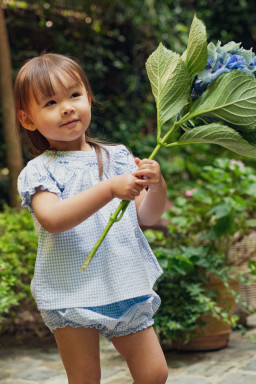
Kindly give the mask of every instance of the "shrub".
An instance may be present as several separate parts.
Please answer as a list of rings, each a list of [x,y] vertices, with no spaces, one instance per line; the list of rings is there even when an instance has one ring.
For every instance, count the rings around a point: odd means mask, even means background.
[[[244,305],[242,297],[233,292],[230,284],[234,278],[239,278],[240,282],[249,283],[246,274],[250,273],[255,276],[255,264],[252,260],[248,265],[249,268],[240,274],[230,252],[231,247],[234,242],[255,230],[256,224],[255,218],[256,206],[255,188],[256,184],[256,174],[254,169],[246,166],[240,161],[222,158],[216,158],[212,165],[202,167],[200,178],[188,184],[184,183],[183,189],[179,188],[172,192],[172,206],[170,211],[164,215],[171,221],[168,226],[169,234],[167,238],[161,233],[149,230],[145,233],[163,269],[164,273],[157,282],[155,287],[162,300],[162,304],[155,317],[155,325],[161,339],[183,340],[188,341],[192,337],[198,326],[205,326],[200,319],[202,315],[211,315],[217,318],[235,323],[236,317],[231,318],[229,313],[220,309],[216,292],[207,288],[210,274],[220,278],[239,304]]]
[[[34,267],[36,255],[37,241],[37,236],[35,232],[31,215],[27,210],[22,210],[18,212],[6,206],[5,205],[3,212],[0,212],[0,322],[9,317],[13,317],[14,313],[13,309],[20,304],[35,306],[30,291],[30,282],[33,276]]]

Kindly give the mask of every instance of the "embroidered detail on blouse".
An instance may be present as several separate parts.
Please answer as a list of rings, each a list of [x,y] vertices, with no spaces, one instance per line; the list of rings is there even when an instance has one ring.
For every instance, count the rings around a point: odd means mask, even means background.
[[[98,162],[88,162],[90,163],[86,163],[85,166],[87,167],[98,166]]]

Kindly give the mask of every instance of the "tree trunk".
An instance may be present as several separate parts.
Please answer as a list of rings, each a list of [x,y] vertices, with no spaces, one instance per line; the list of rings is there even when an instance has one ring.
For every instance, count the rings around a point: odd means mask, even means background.
[[[2,6],[2,1],[0,0],[0,90],[1,94],[0,96],[2,111],[2,118],[4,139],[6,146],[6,156],[7,166],[9,170],[9,204],[13,207],[19,207],[20,204],[17,198],[18,197],[17,184],[17,178],[23,166],[23,162],[20,138],[16,130],[16,120],[15,105],[13,93],[12,74],[11,57],[9,44],[3,9]]]

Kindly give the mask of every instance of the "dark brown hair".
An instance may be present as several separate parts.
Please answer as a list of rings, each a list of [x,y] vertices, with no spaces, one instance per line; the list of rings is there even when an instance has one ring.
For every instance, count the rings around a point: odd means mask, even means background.
[[[51,53],[45,53],[40,56],[35,57],[25,63],[18,73],[15,81],[14,90],[14,94],[16,106],[16,113],[20,110],[29,111],[31,92],[37,103],[39,93],[44,97],[50,97],[54,95],[54,91],[50,77],[51,75],[60,85],[64,86],[62,79],[64,74],[66,74],[77,82],[84,85],[93,105],[96,101],[87,78],[82,69],[76,61],[68,57],[59,54]],[[39,155],[49,148],[49,142],[38,130],[32,131],[25,129],[18,122],[19,132],[28,149],[29,153],[34,157]],[[98,161],[100,178],[102,178],[103,170],[102,149],[109,155],[108,151],[102,147],[102,141],[90,137],[88,130],[85,135],[87,143],[94,147],[96,152]]]

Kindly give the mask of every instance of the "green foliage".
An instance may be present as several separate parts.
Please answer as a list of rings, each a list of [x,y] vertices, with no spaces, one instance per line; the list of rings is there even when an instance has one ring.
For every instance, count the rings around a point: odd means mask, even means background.
[[[203,327],[208,324],[201,322],[201,315],[211,315],[219,319],[228,319],[229,312],[222,312],[217,300],[219,299],[216,291],[207,289],[206,286],[208,273],[217,272],[228,286],[230,280],[235,276],[235,271],[223,265],[221,256],[216,254],[208,255],[204,247],[182,246],[172,249],[168,248],[168,239],[162,242],[164,248],[158,247],[155,249],[155,253],[164,270],[164,274],[159,280],[156,285],[156,291],[160,295],[162,302],[161,306],[155,316],[155,326],[162,340],[168,339],[188,342],[199,325]]]
[[[182,144],[204,143],[204,142],[208,143],[217,144],[222,146],[238,154],[250,157],[255,157],[255,147],[250,144],[242,138],[240,134],[233,129],[225,125],[216,123],[213,123],[202,126],[198,126],[186,132],[180,137],[179,142]]]
[[[256,176],[255,172],[251,167],[247,167],[241,162],[224,158],[217,158],[211,166],[203,166],[200,177],[187,188],[185,184],[181,193],[174,201],[174,206],[170,212],[166,215],[171,221],[170,230],[177,232],[182,236],[182,243],[192,240],[186,234],[196,234],[197,243],[201,241],[208,242],[204,245],[210,252],[220,251],[224,253],[226,258],[230,243],[235,232],[239,231],[244,234],[255,227],[254,219],[256,210],[256,199],[255,195],[256,181]]]
[[[27,1],[21,8],[16,1],[5,10],[9,36],[12,50],[12,58],[15,74],[24,61],[45,50],[66,54],[78,58],[89,77],[93,90],[104,108],[103,112],[95,109],[93,127],[97,135],[110,137],[115,141],[120,141],[134,147],[140,133],[148,133],[155,129],[154,109],[152,105],[152,99],[145,75],[144,64],[148,56],[158,45],[161,40],[169,49],[182,53],[188,40],[188,27],[194,12],[205,21],[210,39],[220,38],[226,41],[235,37],[250,48],[254,41],[251,36],[252,32],[249,25],[254,26],[251,9],[251,1],[245,1],[241,11],[236,9],[240,6],[230,6],[221,1],[214,5],[209,1],[162,1],[158,2],[144,1],[102,0],[93,1],[89,0],[85,2],[75,0],[71,2],[55,1]],[[220,20],[224,14],[229,14],[229,26],[225,18],[222,24],[216,23],[216,16]],[[241,23],[235,22],[235,18],[243,22],[243,27],[240,27]],[[219,10],[225,8],[221,14]],[[144,153],[142,147],[140,153]]]
[[[256,113],[252,113],[256,103],[256,79],[249,74],[236,70],[234,70],[228,73],[224,73],[211,83],[207,89],[197,101],[195,101],[190,109],[188,118],[191,119],[201,115],[214,117],[222,120],[232,125],[238,126],[241,130],[245,129],[249,131],[255,129],[255,123]]]
[[[253,75],[237,70],[233,70],[228,73],[223,73],[212,82],[197,100],[193,101],[191,93],[191,86],[197,73],[206,67],[207,57],[207,39],[205,27],[201,21],[194,16],[189,35],[188,46],[182,57],[160,45],[150,56],[146,63],[147,72],[155,99],[157,111],[157,145],[149,158],[153,158],[163,146],[168,147],[203,142],[218,144],[241,155],[256,158],[255,143],[255,132],[256,114],[252,112],[252,106],[256,104],[256,81]],[[176,118],[171,120],[171,126],[163,136],[162,134],[162,126],[176,115]],[[185,131],[176,141],[172,140],[175,133],[180,132],[180,128]],[[224,50],[228,47],[237,45],[232,42],[225,46]],[[247,56],[252,56],[251,51],[245,52]],[[209,119],[215,121],[215,124],[209,124]],[[184,59],[185,65],[182,65]]]
[[[228,288],[231,279],[237,276],[237,269],[232,266],[232,261],[229,256],[229,249],[234,240],[234,235],[239,232],[241,237],[247,234],[256,227],[255,217],[256,209],[256,198],[255,194],[256,180],[256,174],[254,170],[238,161],[225,158],[217,158],[212,165],[202,167],[199,179],[187,185],[183,184],[183,189],[179,189],[172,201],[173,206],[166,216],[170,221],[168,228],[170,237],[165,237],[162,233],[149,230],[146,235],[164,271],[163,275],[156,284],[156,289],[162,300],[162,305],[155,317],[155,323],[162,339],[168,338],[188,341],[199,324],[203,326],[200,319],[201,315],[211,314],[228,322],[228,313],[222,311],[216,301],[217,299],[216,292],[205,289],[209,274],[213,274],[221,279]],[[249,263],[250,270],[255,276],[255,263]],[[241,300],[240,296],[236,294],[236,300]],[[245,276],[239,276],[242,279],[246,280]]]
[[[0,212],[0,321],[4,320],[6,316],[11,317],[14,307],[22,303],[32,305],[33,302],[30,291],[30,283],[33,276],[37,245],[37,236],[35,232],[31,216],[28,210],[15,211],[7,207],[5,207],[3,212]]]
[[[192,23],[190,30],[188,41],[187,49],[184,54],[185,63],[192,82],[195,75],[204,69],[207,61],[207,38],[205,25],[195,16]]]
[[[151,54],[146,63],[147,74],[151,83],[152,91],[155,98],[157,110],[157,118],[159,130],[159,138],[160,136],[162,125],[178,113],[184,106],[188,98],[190,89],[189,90],[190,81],[189,74],[183,62],[178,54],[166,49],[161,43],[153,54]]]
[[[159,47],[151,54],[146,63],[146,67],[157,109],[157,144],[148,159],[154,159],[161,148],[194,143],[200,141],[201,137],[208,143],[214,142],[232,150],[239,154],[256,158],[256,152],[251,144],[256,144],[255,139],[248,137],[248,141],[232,128],[225,124],[237,125],[239,131],[254,133],[256,121],[256,114],[251,112],[251,108],[256,102],[256,81],[254,76],[235,70],[230,73],[223,73],[213,81],[202,95],[194,102],[191,93],[191,87],[194,82],[194,76],[207,64],[207,42],[206,29],[202,22],[194,16],[190,31],[187,50],[183,57],[167,49],[160,43]],[[114,213],[110,217],[106,227],[85,261],[81,270],[84,271],[104,239],[114,222],[119,221],[127,208],[129,201],[122,201]],[[181,127],[185,132],[185,139],[182,134],[180,140],[175,141],[170,140]],[[208,116],[221,119],[218,124],[210,124],[206,121]],[[166,122],[171,122],[171,126],[163,136],[162,128]],[[196,128],[196,140],[193,140],[193,133]],[[244,95],[249,86],[248,96]],[[185,141],[188,137],[191,141]]]
[[[221,40],[225,43],[230,40],[241,41],[245,49],[256,48],[254,36],[255,30],[254,10],[255,6],[253,0],[235,0],[231,2],[220,0],[214,3],[209,0],[147,1],[101,0],[39,1],[30,0],[25,2],[10,1],[4,8],[12,54],[13,73],[14,77],[23,63],[30,58],[44,51],[55,52],[68,55],[78,59],[87,74],[100,105],[94,106],[93,112],[92,131],[97,136],[128,145],[140,157],[151,154],[155,144],[154,140],[148,139],[148,135],[153,135],[156,131],[156,117],[152,94],[147,80],[144,65],[147,58],[158,45],[161,40],[168,49],[181,54],[186,47],[188,39],[188,26],[191,22],[194,13],[206,23],[209,41]],[[0,140],[0,168],[6,167],[4,141]],[[7,200],[7,183],[4,181],[4,190],[0,187],[0,202]],[[191,156],[191,150],[178,148],[180,153]],[[211,152],[221,154],[221,148],[211,146]],[[165,164],[166,157],[159,153],[158,160]],[[177,171],[169,166],[164,167],[169,174]],[[193,153],[199,153],[201,149],[192,149]]]

